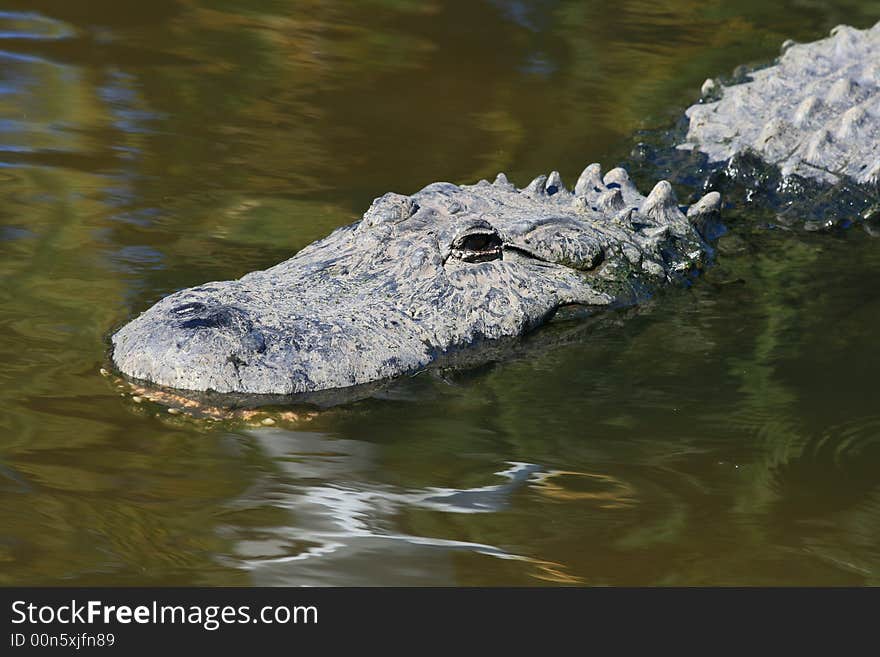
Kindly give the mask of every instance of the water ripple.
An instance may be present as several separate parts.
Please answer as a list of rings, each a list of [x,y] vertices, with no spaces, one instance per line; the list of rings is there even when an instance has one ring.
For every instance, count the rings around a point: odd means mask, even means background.
[[[260,430],[251,434],[285,471],[282,482],[273,484],[271,498],[274,506],[286,509],[291,515],[290,526],[264,528],[242,540],[238,550],[237,567],[251,571],[257,584],[353,584],[430,583],[436,581],[438,566],[448,566],[451,552],[464,551],[502,559],[528,561],[532,559],[484,543],[431,536],[421,536],[396,530],[394,520],[405,508],[418,508],[442,513],[465,514],[500,512],[509,505],[511,495],[544,470],[540,465],[510,462],[509,467],[494,474],[508,481],[465,489],[437,487],[409,490],[358,481],[358,473],[370,468],[373,451],[371,445],[355,441],[334,439],[315,433],[296,433],[279,430]],[[380,550],[390,567],[378,567],[373,557]],[[326,481],[332,473],[333,484],[307,482]],[[283,552],[284,545],[293,547],[293,553]],[[254,552],[268,556],[246,557]]]

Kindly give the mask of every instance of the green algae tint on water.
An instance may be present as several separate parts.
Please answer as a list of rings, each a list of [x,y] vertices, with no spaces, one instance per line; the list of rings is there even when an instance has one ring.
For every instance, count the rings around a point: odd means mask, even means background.
[[[690,288],[669,290],[642,308],[592,321],[560,320],[527,340],[514,356],[470,371],[426,372],[304,422],[290,423],[275,408],[275,425],[199,421],[130,399],[102,375],[111,331],[171,291],[268,267],[362,213],[372,198],[390,190],[408,194],[437,179],[466,183],[504,171],[518,184],[556,168],[571,182],[587,162],[625,163],[638,131],[669,127],[694,99],[704,79],[774,58],[783,39],[818,39],[839,22],[865,28],[880,19],[879,2],[575,2],[491,0],[481,2],[184,0],[132,1],[0,0],[0,397],[0,584],[247,584],[616,585],[880,584],[880,292],[880,242],[857,227],[837,237],[766,229],[767,218],[731,213],[715,266]]]

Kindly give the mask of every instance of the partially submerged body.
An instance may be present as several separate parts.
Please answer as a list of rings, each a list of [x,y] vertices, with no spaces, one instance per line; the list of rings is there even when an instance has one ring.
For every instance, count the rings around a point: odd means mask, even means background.
[[[711,162],[724,162],[745,151],[752,151],[768,163],[778,167],[783,177],[798,176],[832,184],[848,179],[864,185],[876,185],[880,176],[880,27],[880,23],[867,31],[845,26],[836,27],[829,38],[808,44],[785,43],[783,54],[775,65],[751,72],[750,81],[722,88],[710,79],[703,86],[708,96],[720,95],[720,100],[694,105],[686,111],[690,124],[685,142],[679,148],[696,148],[708,155]]]
[[[646,198],[639,193],[621,168],[602,176],[598,164],[585,169],[573,191],[567,191],[557,173],[539,177],[524,189],[517,189],[503,176],[468,187],[436,182],[410,197],[390,193],[376,200],[360,222],[340,229],[277,266],[232,281],[216,282],[184,290],[168,296],[113,335],[113,359],[121,371],[132,378],[184,390],[275,395],[291,395],[364,384],[423,369],[447,353],[478,342],[521,335],[547,320],[559,307],[574,304],[597,309],[635,304],[659,286],[684,278],[707,257],[708,248],[698,229],[719,210],[719,194],[711,193],[683,214],[668,183],[660,182]]]
[[[686,132],[656,146],[652,155],[667,163],[657,173],[687,185],[700,182],[703,190],[721,190],[726,202],[760,215],[769,214],[772,225],[812,231],[834,231],[860,222],[872,236],[880,233],[880,38],[880,23],[865,31],[839,25],[828,38],[806,44],[784,43],[782,56],[770,66],[735,75],[736,81],[726,85],[710,78],[703,86],[704,100],[686,110]]]

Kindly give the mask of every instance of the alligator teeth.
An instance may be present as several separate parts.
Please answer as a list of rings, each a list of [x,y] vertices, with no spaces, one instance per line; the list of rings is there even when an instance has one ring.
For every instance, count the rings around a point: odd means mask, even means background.
[[[577,181],[574,192],[576,196],[581,196],[588,195],[596,189],[603,187],[601,165],[597,163],[592,163],[584,169]]]
[[[651,218],[660,223],[671,223],[681,221],[684,217],[678,206],[675,194],[669,182],[664,180],[656,184],[649,195],[644,201],[639,211],[644,215]]]

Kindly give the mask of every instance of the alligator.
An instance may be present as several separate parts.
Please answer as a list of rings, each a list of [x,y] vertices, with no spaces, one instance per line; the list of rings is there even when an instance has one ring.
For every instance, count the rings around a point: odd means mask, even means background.
[[[684,127],[672,131],[652,150],[642,143],[633,156],[664,164],[648,168],[651,174],[669,177],[676,183],[721,191],[728,206],[738,205],[762,212],[772,212],[775,225],[790,227],[800,221],[809,231],[833,231],[860,222],[872,234],[878,234],[877,220],[880,214],[880,22],[872,28],[863,31],[842,25],[833,29],[829,38],[803,45],[787,40],[782,46],[782,54],[774,65],[753,71],[739,67],[730,85],[709,78],[702,86],[702,100],[685,111]]]
[[[295,394],[358,385],[422,369],[449,350],[483,341],[519,335],[541,324],[562,305],[605,307],[636,303],[659,284],[683,277],[700,265],[709,249],[699,230],[719,208],[720,196],[713,191],[682,214],[669,182],[660,182],[647,197],[641,195],[622,168],[603,175],[598,165],[588,166],[569,192],[556,171],[517,190],[502,173],[493,181],[461,186],[437,182],[408,197],[390,192],[375,200],[359,222],[337,230],[281,264],[234,280],[198,286],[168,296],[113,335],[115,363],[128,376],[174,388],[257,394]]]
[[[367,384],[422,370],[454,351],[521,335],[547,322],[559,309],[573,304],[590,312],[636,305],[665,285],[688,283],[713,256],[712,241],[719,233],[720,192],[712,188],[688,207],[680,207],[671,184],[663,179],[644,197],[622,167],[603,173],[599,164],[590,164],[570,191],[555,170],[518,189],[502,174],[469,186],[436,182],[411,195],[389,193],[376,199],[359,222],[340,228],[276,266],[234,280],[204,284],[165,297],[112,335],[112,358],[118,370],[131,379],[179,390],[290,396]],[[801,179],[832,187],[844,180],[870,196],[880,173],[880,23],[867,31],[838,26],[827,39],[810,44],[786,44],[778,62],[729,87],[707,80],[702,101],[686,111],[690,130],[674,149],[697,152],[717,169],[750,155],[779,170],[777,192],[799,193]]]
[[[834,184],[846,178],[865,185],[876,185],[880,176],[880,27],[880,23],[863,32],[846,25],[833,28],[830,38],[809,44],[783,43],[783,53],[776,65],[752,72],[750,81],[724,88],[710,78],[703,84],[705,96],[721,95],[718,101],[694,105],[686,111],[689,127],[685,143],[678,145],[680,149],[697,148],[715,162],[729,161],[738,154],[749,151],[778,167],[784,180],[796,176]]]

